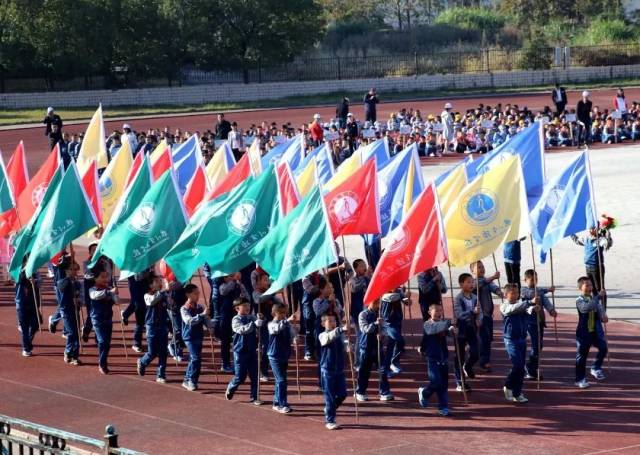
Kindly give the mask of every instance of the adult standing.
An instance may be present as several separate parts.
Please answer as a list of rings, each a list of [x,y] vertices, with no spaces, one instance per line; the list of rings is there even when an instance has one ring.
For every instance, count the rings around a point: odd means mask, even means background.
[[[244,148],[244,142],[242,132],[238,130],[237,122],[234,121],[231,125],[232,129],[228,135],[228,141],[233,153],[236,162],[239,161],[243,154]]]
[[[365,121],[368,122],[375,123],[377,119],[376,105],[378,104],[379,100],[375,88],[371,88],[368,93],[364,97],[364,103]]]
[[[228,139],[229,132],[231,131],[231,126],[230,122],[226,120],[223,113],[219,113],[217,116],[217,122],[215,126],[215,133],[216,139],[224,140]]]
[[[454,118],[452,114],[452,104],[448,102],[444,104],[444,109],[441,114],[441,120],[443,128],[442,132],[443,138],[443,153],[448,153],[450,144],[454,141]]]
[[[346,135],[348,142],[349,152],[349,156],[351,156],[357,147],[357,141],[359,132],[358,131],[358,125],[356,120],[352,113],[347,113],[346,131]]]
[[[322,143],[323,139],[324,130],[320,122],[321,117],[320,114],[316,113],[313,118],[314,118],[313,122],[309,126],[309,132],[311,137],[311,141],[315,147],[319,146]]]
[[[62,132],[63,122],[60,116],[55,113],[53,107],[47,107],[47,113],[43,121],[45,125],[45,135],[49,137],[50,145],[51,150],[62,138]]]
[[[591,143],[591,128],[592,120],[591,116],[592,106],[592,102],[589,98],[591,94],[586,90],[582,92],[582,99],[577,103],[576,110],[578,125],[578,146],[579,148],[583,141],[583,129],[584,131],[584,143]]]
[[[564,111],[567,103],[567,97],[565,88],[561,87],[559,83],[556,83],[553,91],[552,92],[552,100],[556,107],[556,116],[560,117]]]
[[[126,123],[122,126],[123,130],[123,134],[121,136],[121,141],[123,144],[125,140],[128,140],[130,145],[130,149],[133,153],[137,149],[138,141],[136,135],[131,128],[130,124]]]
[[[349,112],[350,102],[349,98],[343,97],[342,101],[338,105],[336,109],[336,117],[339,123],[339,128],[345,128],[347,120],[347,116]]]
[[[621,115],[622,120],[626,123],[628,114],[628,108],[625,97],[623,88],[618,88],[616,95],[614,98],[614,107]]]

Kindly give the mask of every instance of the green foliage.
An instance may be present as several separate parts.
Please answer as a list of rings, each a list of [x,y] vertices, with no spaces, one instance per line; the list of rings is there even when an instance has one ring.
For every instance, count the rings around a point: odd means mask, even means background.
[[[535,70],[550,69],[552,62],[552,55],[553,49],[549,47],[548,43],[542,33],[532,33],[532,38],[526,41],[520,53],[517,64],[517,67],[521,69]]]
[[[490,9],[475,7],[471,8],[465,7],[455,7],[443,11],[436,19],[436,24],[441,24],[466,30],[471,30],[480,32],[484,32],[489,40],[494,41],[495,36],[505,25],[509,18],[506,14],[494,11]]]
[[[637,39],[638,35],[637,30],[620,19],[612,19],[598,18],[592,22],[587,29],[586,29],[576,37],[574,44],[579,45],[602,45],[623,43],[632,41]]]

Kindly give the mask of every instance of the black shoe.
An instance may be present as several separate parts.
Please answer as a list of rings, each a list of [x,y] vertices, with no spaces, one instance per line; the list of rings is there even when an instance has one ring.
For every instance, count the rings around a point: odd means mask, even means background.
[[[475,374],[472,369],[467,367],[468,366],[464,366],[463,369],[465,376],[470,379],[475,379]]]
[[[82,340],[84,343],[88,343],[89,341],[89,337],[90,331],[87,327],[83,327],[82,332]]]
[[[233,399],[234,393],[231,389],[227,388],[225,392],[225,398],[230,401],[231,400]]]
[[[51,317],[49,317],[49,321],[48,328],[50,333],[55,334],[56,332],[56,324],[53,322]]]
[[[142,364],[141,359],[138,359],[137,364],[137,374],[140,376],[144,376],[145,374],[146,367]]]

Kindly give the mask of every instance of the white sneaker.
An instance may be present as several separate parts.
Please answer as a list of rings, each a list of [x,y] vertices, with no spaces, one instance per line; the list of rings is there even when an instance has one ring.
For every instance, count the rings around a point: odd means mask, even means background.
[[[263,375],[261,375],[259,379],[260,382],[265,383],[269,381],[268,377]]]
[[[22,356],[25,357],[30,357],[32,356],[32,352],[30,351],[23,350],[22,352]]]
[[[505,386],[503,388],[504,395],[506,400],[508,401],[512,401],[514,400],[513,391]]]
[[[368,401],[368,396],[364,394],[362,394],[356,393],[355,396],[357,401],[360,402],[364,402]]]
[[[142,348],[136,345],[134,345],[133,347],[132,345],[132,350],[137,353],[141,353],[142,352]]]
[[[602,370],[601,369],[599,370],[592,369],[591,368],[590,373],[595,379],[600,381],[605,379],[606,378]]]
[[[390,393],[388,394],[381,394],[380,397],[380,401],[392,401],[394,400],[394,396]]]
[[[280,408],[278,412],[279,412],[283,414],[287,414],[292,412],[292,409],[288,406],[284,406]]]
[[[581,389],[585,389],[589,387],[590,385],[586,379],[583,379],[583,380],[576,382],[575,383],[576,386]]]
[[[339,429],[339,425],[336,423],[326,423],[325,427],[329,430],[334,430]]]
[[[280,412],[281,409],[282,408],[276,405],[273,405],[272,408],[272,410],[276,412]]]
[[[312,356],[307,354],[307,355],[304,356],[304,360],[307,361],[308,361],[312,360]]]
[[[527,403],[529,400],[522,394],[521,393],[518,397],[514,397],[513,400],[513,402],[522,403]]]
[[[391,372],[395,373],[393,374],[398,374],[402,372],[402,369],[395,365],[391,364],[390,367]]]

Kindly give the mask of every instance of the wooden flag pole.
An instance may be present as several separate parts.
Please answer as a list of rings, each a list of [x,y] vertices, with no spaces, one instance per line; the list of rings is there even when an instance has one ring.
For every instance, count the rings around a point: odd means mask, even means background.
[[[295,354],[296,370],[296,380],[298,396],[298,399],[301,400],[300,374],[299,371],[299,356],[297,338],[298,335],[296,334],[293,341],[293,349]],[[290,306],[291,304],[288,294],[288,286],[284,289],[283,296],[285,300],[285,304],[293,310],[294,309]],[[292,314],[293,316],[293,311]]]
[[[218,377],[215,362],[215,354],[214,343],[212,333],[212,329],[208,327],[211,353],[212,357],[212,366],[216,383],[218,383]],[[202,278],[202,274],[200,270],[197,271],[201,287],[201,294],[203,298],[205,305],[205,313],[206,311],[206,298],[204,292],[204,283]]]
[[[346,332],[348,343],[348,356],[352,381],[352,385],[355,396],[356,385],[355,372],[353,364],[353,355],[350,340],[350,328],[351,322],[350,318],[351,296],[350,287],[347,282],[347,287],[342,289],[346,301],[348,298],[348,305],[345,301],[345,309],[346,325],[347,329]],[[355,397],[354,402],[356,422],[359,422],[358,400]],[[343,251],[345,256],[345,263],[347,260],[346,246],[345,243],[344,236],[342,236]],[[338,274],[342,288],[342,281],[340,271],[339,269]]]
[[[125,358],[128,359],[128,355],[125,335],[124,326],[122,315],[120,319],[121,332],[124,350],[125,352]],[[121,316],[122,314],[119,296],[118,280],[114,279],[115,288],[114,291],[117,297],[116,299],[116,303],[118,307],[118,311]]]
[[[469,404],[468,399],[464,377],[464,373],[462,367],[462,362],[460,352],[460,348],[458,342],[458,334],[454,333],[454,346],[458,363],[460,374],[460,378],[462,387],[462,391],[465,403],[465,404]],[[450,290],[452,306],[452,322],[455,326],[456,320],[454,306],[454,296],[451,265],[449,261],[447,261],[450,283]]]
[[[598,270],[601,290],[605,291],[605,298],[602,303],[604,309],[606,314],[607,309],[606,292],[604,282],[604,276],[603,272],[602,261],[600,257],[599,235],[596,231],[596,249],[598,264]],[[610,349],[607,349],[607,369],[609,373],[611,372],[610,353]],[[608,347],[608,340],[607,333],[606,324],[603,324],[604,336]]]
[[[555,311],[557,312],[555,302],[555,291],[554,274],[553,257],[553,253],[551,248],[549,251],[550,260],[551,276],[551,285],[553,289],[552,296],[552,303]],[[555,339],[557,345],[559,342],[558,336],[557,319],[557,314],[554,318],[554,325]]]
[[[536,380],[537,384],[537,390],[540,390],[540,384],[542,356],[541,350],[542,346],[541,340],[542,336],[541,327],[541,311],[544,311],[543,306],[536,302],[536,306],[538,306],[538,310],[536,314],[537,332],[537,341],[538,355],[537,362],[538,366],[537,371],[537,376]],[[533,239],[530,235],[531,250],[532,254],[532,260],[534,276],[534,299],[537,299],[538,295],[537,286],[537,276],[535,260],[535,253],[534,248]]]
[[[498,285],[501,291],[501,296],[500,294],[501,302],[504,303],[504,296],[502,293],[502,286],[500,281],[500,277],[498,275],[497,282],[498,280]],[[496,258],[495,253],[492,253],[492,257],[494,265],[495,270],[498,272],[498,268]]]

